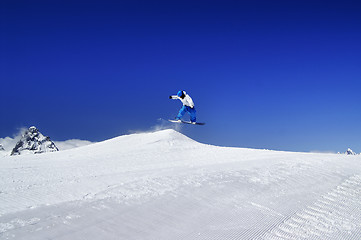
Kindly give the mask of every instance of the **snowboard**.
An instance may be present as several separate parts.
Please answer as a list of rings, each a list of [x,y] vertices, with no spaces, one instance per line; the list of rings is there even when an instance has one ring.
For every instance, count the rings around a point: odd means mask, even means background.
[[[203,123],[197,122],[193,123],[189,121],[179,120],[181,121],[175,120],[169,120],[170,122],[177,123],[181,123],[195,125],[205,125],[205,123]]]

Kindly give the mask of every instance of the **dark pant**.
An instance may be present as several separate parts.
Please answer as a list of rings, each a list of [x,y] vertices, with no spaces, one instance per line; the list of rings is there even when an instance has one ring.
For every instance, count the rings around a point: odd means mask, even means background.
[[[176,119],[180,120],[186,112],[190,115],[190,118],[191,122],[196,122],[196,111],[194,107],[192,108],[188,106],[183,105],[183,106],[180,110],[176,118]]]

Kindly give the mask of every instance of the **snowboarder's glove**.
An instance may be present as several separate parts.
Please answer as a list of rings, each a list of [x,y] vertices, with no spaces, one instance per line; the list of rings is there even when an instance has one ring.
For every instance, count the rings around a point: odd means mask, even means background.
[[[169,96],[169,99],[172,99],[172,96]]]

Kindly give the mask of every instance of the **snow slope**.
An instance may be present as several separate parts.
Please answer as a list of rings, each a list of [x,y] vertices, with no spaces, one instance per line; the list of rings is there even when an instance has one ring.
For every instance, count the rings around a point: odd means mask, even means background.
[[[198,143],[173,130],[165,130],[157,132],[128,135],[65,151],[35,155],[0,157],[0,239],[272,239],[361,239],[361,156],[352,156],[332,154],[299,153],[211,146]]]
[[[71,140],[61,141],[53,141],[60,151],[66,150],[79,147],[85,146],[94,143],[86,140],[73,139],[69,139]]]

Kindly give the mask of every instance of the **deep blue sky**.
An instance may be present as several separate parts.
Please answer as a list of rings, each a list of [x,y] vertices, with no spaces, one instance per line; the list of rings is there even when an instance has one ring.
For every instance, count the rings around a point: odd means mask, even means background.
[[[206,122],[206,126],[184,126],[182,132],[200,142],[221,145],[299,151],[345,151],[348,146],[361,153],[361,5],[360,1],[131,1],[0,1],[0,100],[1,104],[0,137],[11,136],[19,127],[35,125],[45,134],[56,140],[75,138],[99,141],[136,130],[145,131],[160,123],[159,118],[166,119],[175,117],[181,105],[180,101],[169,100],[168,96],[183,88],[191,95],[196,105],[199,121]]]

